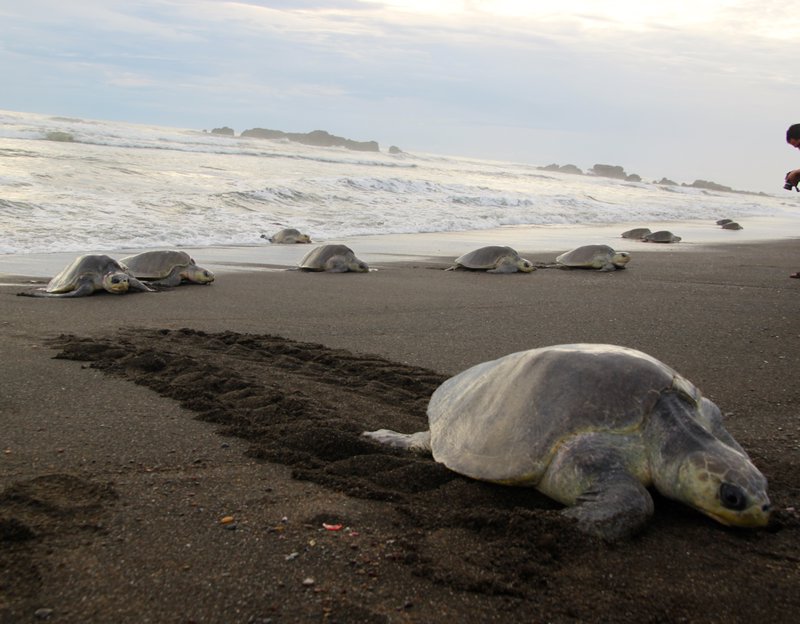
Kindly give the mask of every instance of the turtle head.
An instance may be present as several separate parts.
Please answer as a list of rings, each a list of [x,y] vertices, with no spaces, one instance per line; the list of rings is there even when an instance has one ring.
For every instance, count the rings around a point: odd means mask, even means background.
[[[104,289],[110,293],[115,294],[122,294],[127,292],[129,288],[129,276],[123,272],[111,272],[104,275],[102,281]]]
[[[521,257],[517,263],[517,269],[521,272],[531,272],[535,270],[534,265],[529,261]]]
[[[760,527],[768,524],[771,507],[767,492],[767,480],[744,454],[719,442],[712,451],[708,450],[692,453],[682,462],[677,475],[679,499],[724,525],[743,527]]]
[[[181,277],[190,282],[200,284],[207,284],[213,282],[215,279],[213,272],[198,266],[195,265],[188,267],[186,271],[182,273]]]
[[[678,385],[672,389],[662,393],[649,417],[646,432],[651,451],[650,466],[654,485],[664,495],[687,504],[724,525],[743,527],[758,527],[768,525],[771,507],[767,492],[767,480],[751,461],[746,453],[722,426],[718,408],[710,401],[699,396],[695,389]]]
[[[312,241],[309,235],[305,234],[301,234],[297,236],[297,243],[302,244],[308,244],[312,242]]]
[[[369,272],[369,268],[366,263],[362,261],[354,258],[351,262],[349,262],[347,267],[350,271],[357,272]]]
[[[613,257],[611,261],[616,267],[624,267],[630,260],[630,253],[623,251],[615,251]]]

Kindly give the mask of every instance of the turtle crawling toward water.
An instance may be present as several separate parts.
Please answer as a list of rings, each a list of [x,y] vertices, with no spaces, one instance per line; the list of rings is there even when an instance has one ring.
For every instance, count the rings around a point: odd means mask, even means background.
[[[174,287],[184,282],[199,284],[208,284],[214,281],[215,277],[212,272],[197,265],[192,257],[187,252],[176,250],[154,250],[123,258],[121,262],[139,279],[154,285]]]
[[[113,294],[123,294],[130,290],[141,291],[152,291],[153,289],[140,281],[132,274],[125,265],[106,255],[87,254],[79,256],[69,265],[58,274],[52,278],[46,287],[18,293],[23,296],[46,297],[78,297],[91,295],[95,292],[104,290]]]
[[[645,242],[666,243],[675,243],[679,242],[683,239],[669,231],[657,231],[643,236],[641,240]]]
[[[557,266],[561,268],[572,268],[593,269],[603,271],[612,271],[616,269],[623,269],[630,260],[630,253],[623,251],[616,251],[608,245],[585,245],[559,255],[556,259]]]
[[[634,228],[626,231],[621,234],[621,238],[634,239],[641,239],[645,236],[651,233],[651,229],[644,227],[642,228]]]
[[[314,271],[319,272],[324,271],[337,273],[350,271],[355,272],[368,272],[369,268],[366,263],[358,259],[349,247],[339,244],[326,244],[311,250],[300,262],[298,268],[303,271]]]
[[[743,228],[738,222],[730,221],[721,225],[722,229],[731,230],[742,230]]]
[[[770,509],[766,480],[724,426],[719,408],[678,372],[643,352],[619,346],[599,344],[572,344],[546,347],[516,353],[474,366],[445,381],[432,395],[428,407],[429,430],[408,435],[385,429],[362,434],[385,445],[426,453],[455,472],[471,478],[506,485],[529,486],[568,506],[562,513],[577,520],[579,530],[613,541],[641,530],[653,512],[654,503],[646,488],[653,487],[664,496],[687,504],[726,526],[761,527],[769,523]]]
[[[298,230],[294,228],[284,228],[271,236],[261,235],[262,238],[266,238],[270,242],[274,244],[308,244],[312,242],[310,236],[306,234],[303,234]]]
[[[516,250],[507,246],[487,246],[472,251],[457,258],[454,265],[445,270],[453,270],[462,269],[492,273],[531,272],[535,270],[533,263],[521,257]]]

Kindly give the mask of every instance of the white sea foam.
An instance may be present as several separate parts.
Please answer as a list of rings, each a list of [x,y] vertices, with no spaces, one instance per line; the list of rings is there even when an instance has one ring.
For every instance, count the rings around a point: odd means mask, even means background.
[[[430,155],[353,152],[342,148],[318,148],[282,141],[236,138],[197,131],[0,111],[0,253],[8,254],[163,247],[264,244],[259,236],[289,225],[307,231],[316,240],[394,234],[488,230],[505,226],[639,223],[643,225],[683,221],[712,222],[723,217],[744,221],[750,218],[797,218],[798,204],[793,197],[712,192],[690,187],[669,186],[546,172],[532,165]]]

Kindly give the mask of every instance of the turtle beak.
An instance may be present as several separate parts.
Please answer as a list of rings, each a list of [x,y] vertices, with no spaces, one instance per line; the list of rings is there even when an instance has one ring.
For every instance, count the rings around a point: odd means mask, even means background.
[[[768,502],[760,506],[757,505],[745,512],[734,513],[730,512],[715,513],[705,510],[700,510],[706,515],[723,525],[731,527],[754,528],[764,527],[768,525],[771,515],[771,506]]]

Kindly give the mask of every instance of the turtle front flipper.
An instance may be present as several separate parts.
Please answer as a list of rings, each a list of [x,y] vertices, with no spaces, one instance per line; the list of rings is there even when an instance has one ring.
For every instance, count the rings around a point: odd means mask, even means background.
[[[149,285],[160,287],[174,287],[178,286],[182,283],[183,279],[180,268],[175,268],[170,274],[163,278],[156,280],[148,280]]]
[[[332,273],[343,273],[348,271],[347,262],[343,256],[339,255],[336,255],[329,258],[325,263],[324,267],[324,271]]]
[[[653,512],[654,505],[650,495],[642,482],[646,477],[640,450],[635,443],[625,441],[612,434],[588,433],[576,437],[561,444],[537,487],[541,492],[569,506],[563,513],[568,517],[575,518],[581,531],[610,541],[614,541],[636,533],[644,526]],[[610,444],[608,436],[619,438]]]
[[[594,487],[577,498],[576,505],[565,510],[563,515],[577,519],[580,531],[598,536],[608,541],[615,541],[633,534],[642,529],[653,512],[653,501],[645,487],[630,475],[618,475],[617,478],[604,478],[595,482]]]
[[[486,271],[487,273],[498,274],[508,274],[518,272],[519,270],[517,266],[506,262],[501,262],[503,263],[499,263],[497,267]]]
[[[157,289],[152,288],[146,284],[136,278],[130,275],[128,279],[129,286],[129,290],[132,290],[146,292],[155,292]]]

